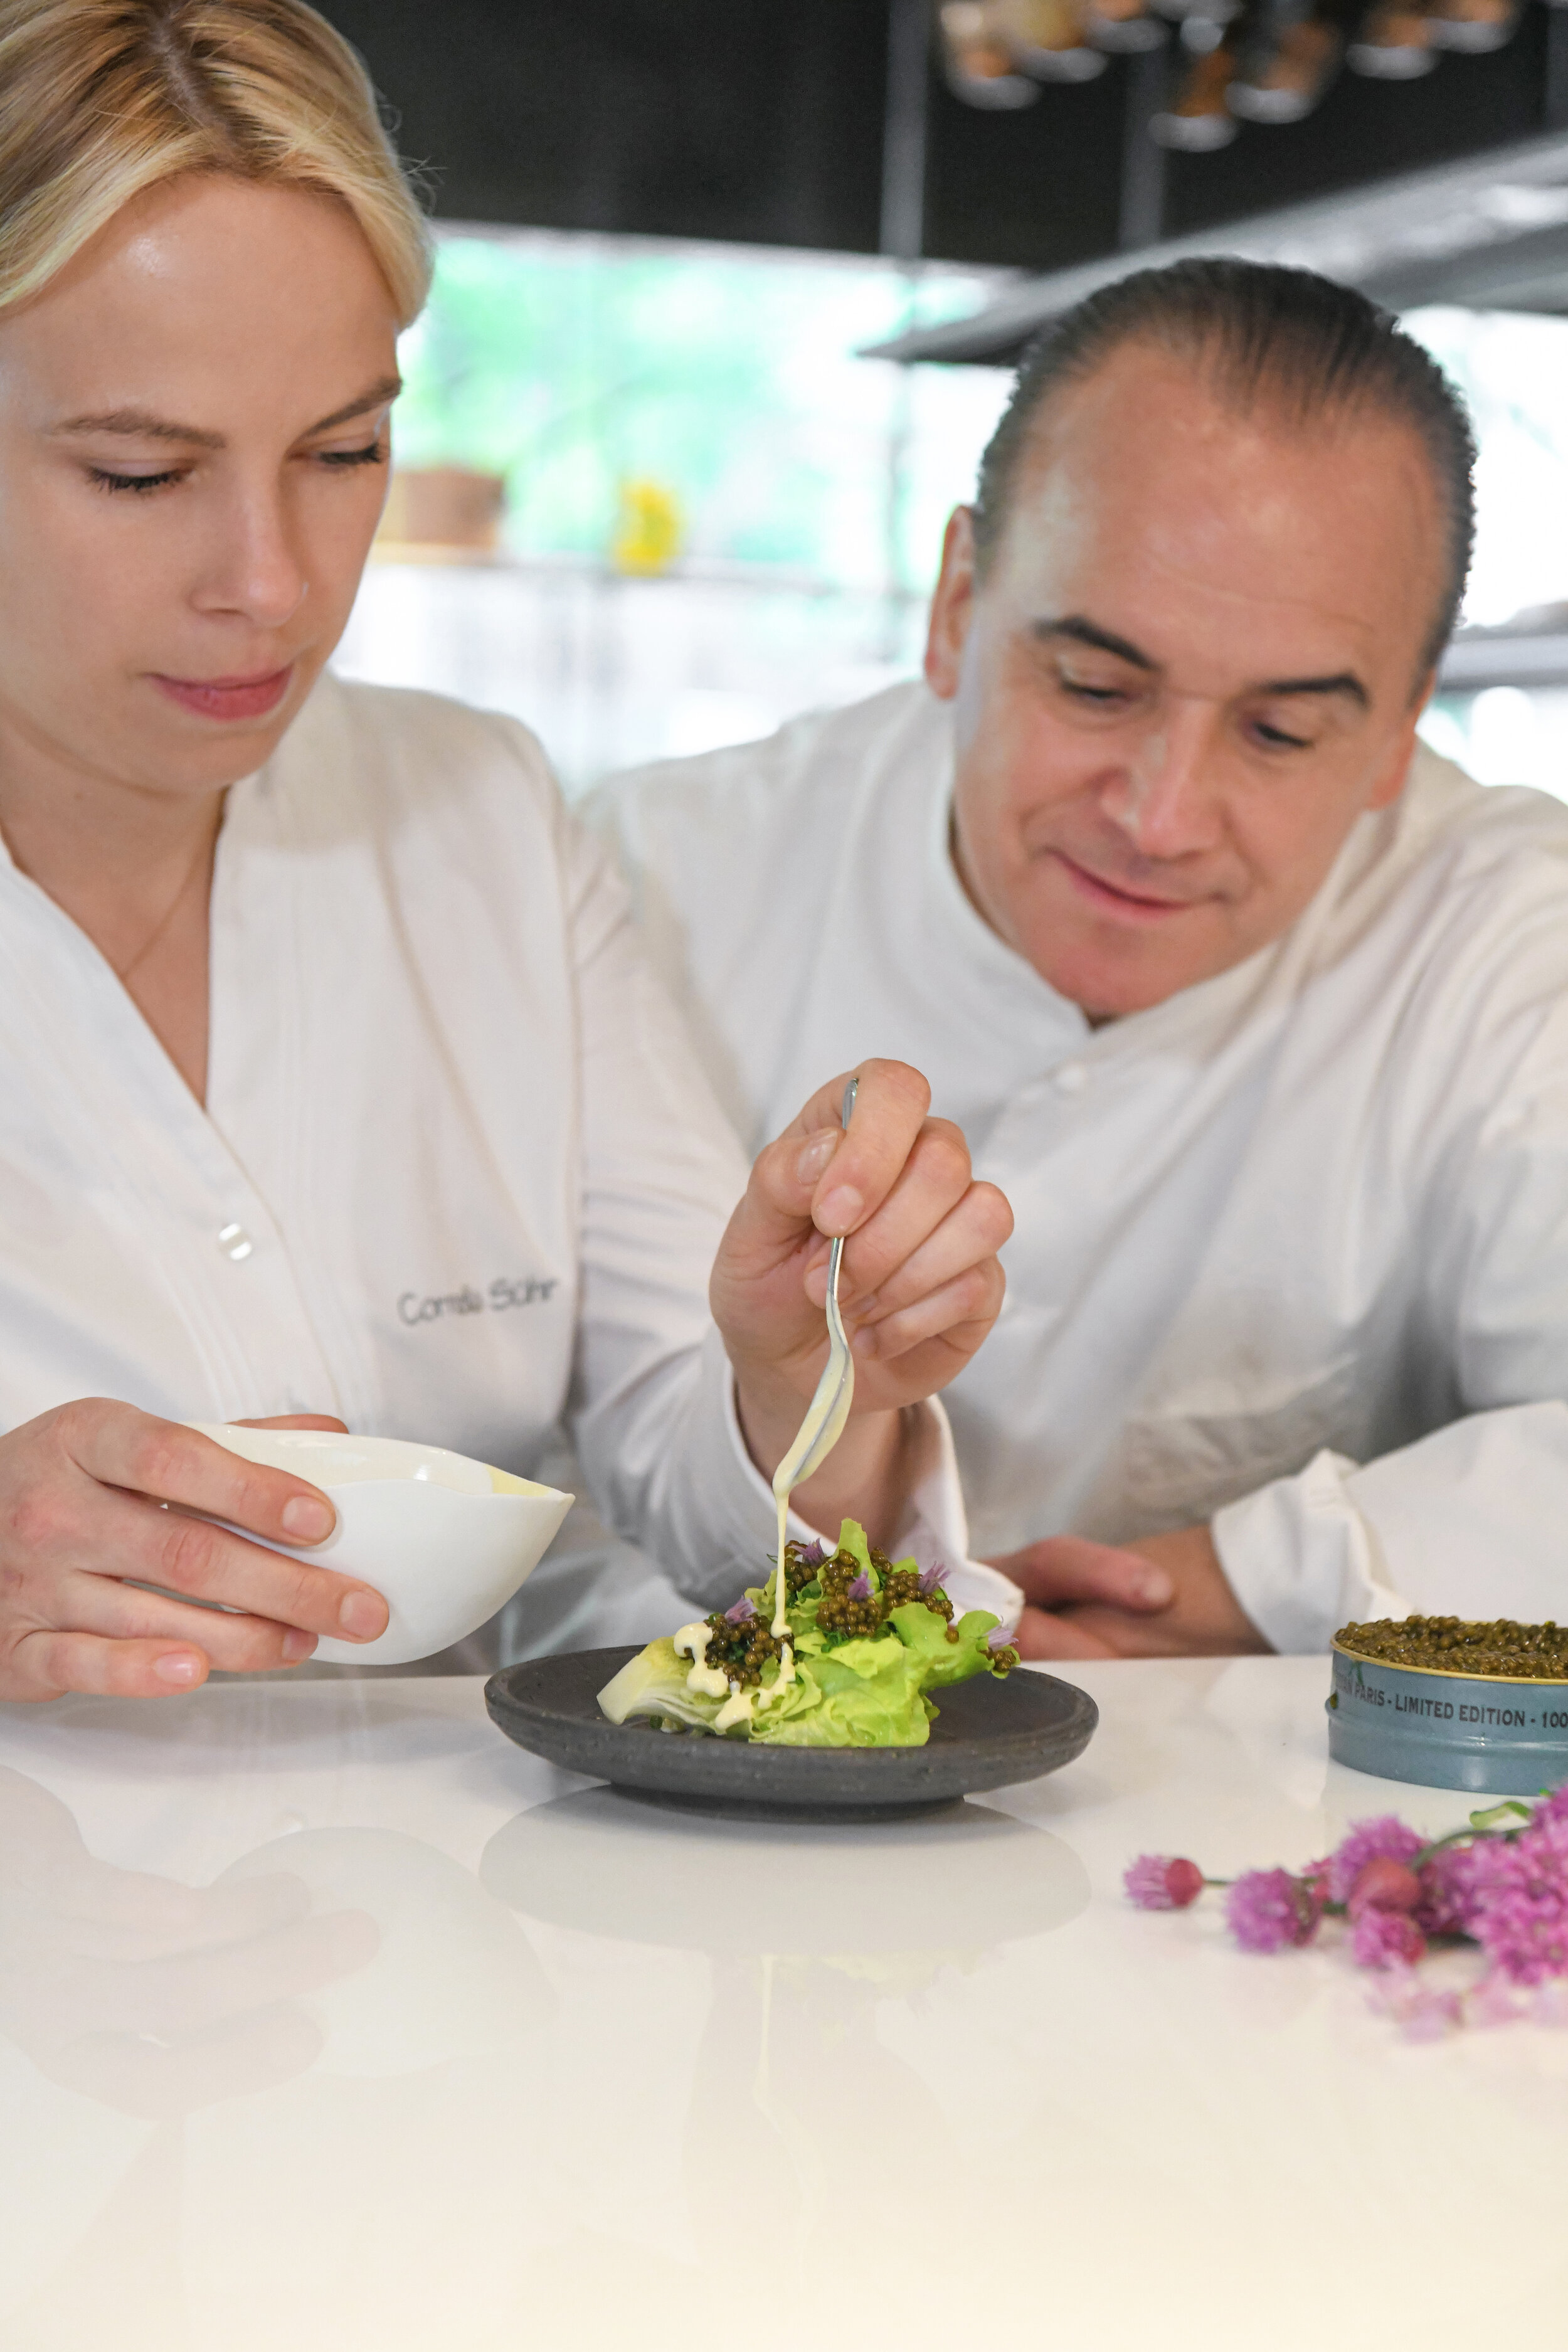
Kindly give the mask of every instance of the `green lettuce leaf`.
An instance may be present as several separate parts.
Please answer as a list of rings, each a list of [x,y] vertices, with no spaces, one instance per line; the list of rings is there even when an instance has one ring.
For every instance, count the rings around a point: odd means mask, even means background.
[[[710,1730],[725,1700],[687,1687],[692,1660],[676,1653],[671,1637],[660,1637],[627,1663],[598,1694],[598,1706],[610,1721],[619,1724],[637,1716],[663,1717],[699,1729]]]
[[[920,1660],[901,1641],[883,1635],[874,1639],[857,1639],[797,1658],[795,1681],[777,1699],[757,1706],[750,1730],[753,1743],[837,1747],[917,1746],[927,1743],[931,1710],[921,1696]]]
[[[986,1648],[987,1636],[1001,1622],[994,1613],[982,1610],[968,1611],[955,1622],[957,1643],[947,1640],[949,1627],[941,1617],[918,1601],[891,1610],[888,1622],[919,1661],[922,1687],[931,1688],[958,1684],[981,1672],[994,1671],[993,1661]]]
[[[987,1611],[969,1611],[952,1626],[919,1601],[893,1609],[879,1635],[845,1640],[819,1633],[816,1621],[821,1588],[815,1582],[796,1596],[788,1609],[795,1677],[785,1684],[771,1663],[756,1693],[750,1719],[732,1725],[724,1735],[764,1744],[834,1747],[921,1746],[937,1710],[924,1694],[998,1669],[986,1643],[999,1619]],[[667,1638],[651,1643],[616,1675],[600,1695],[602,1711],[616,1723],[641,1715],[711,1731],[727,1699],[687,1687],[691,1662]],[[846,1519],[837,1548],[853,1555],[876,1591],[881,1588],[862,1526]],[[747,1594],[761,1613],[769,1612],[770,1596],[765,1583]],[[898,1569],[916,1569],[911,1559],[894,1563]]]

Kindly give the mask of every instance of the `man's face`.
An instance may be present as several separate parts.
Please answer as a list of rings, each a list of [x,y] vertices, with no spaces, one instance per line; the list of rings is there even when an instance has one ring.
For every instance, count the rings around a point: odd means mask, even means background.
[[[992,927],[1056,989],[1095,1017],[1142,1010],[1240,961],[1286,931],[1324,878],[1357,816],[1396,797],[1413,747],[1422,647],[1441,593],[1445,548],[1438,503],[1424,449],[1411,429],[1370,415],[1297,427],[1265,402],[1245,414],[1215,392],[1199,369],[1152,347],[1128,345],[1096,375],[1051,402],[1016,472],[1011,513],[983,583],[975,582],[968,513],[953,517],[932,614],[926,673],[934,691],[956,704],[955,859],[970,896]]]

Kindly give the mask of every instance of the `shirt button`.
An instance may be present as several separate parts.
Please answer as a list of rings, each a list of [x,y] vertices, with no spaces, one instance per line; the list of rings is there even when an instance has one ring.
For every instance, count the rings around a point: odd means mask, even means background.
[[[243,1261],[252,1255],[254,1244],[248,1234],[238,1223],[230,1223],[221,1229],[217,1236],[218,1246],[228,1258],[237,1263]]]
[[[1075,1096],[1082,1092],[1088,1084],[1089,1073],[1086,1065],[1081,1060],[1068,1060],[1058,1067],[1053,1074],[1053,1083],[1058,1092],[1065,1096]]]

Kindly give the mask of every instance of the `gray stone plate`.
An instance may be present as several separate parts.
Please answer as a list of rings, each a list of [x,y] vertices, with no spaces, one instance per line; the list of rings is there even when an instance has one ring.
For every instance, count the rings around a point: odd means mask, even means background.
[[[1000,1681],[986,1675],[940,1693],[927,1746],[898,1748],[787,1748],[689,1734],[671,1735],[637,1724],[613,1726],[598,1712],[597,1693],[637,1651],[632,1644],[529,1660],[493,1675],[485,1686],[489,1714],[508,1737],[549,1762],[665,1802],[723,1811],[837,1819],[884,1817],[953,1801],[966,1794],[1030,1780],[1069,1762],[1083,1751],[1097,1727],[1098,1710],[1089,1696],[1050,1676],[1021,1670]]]

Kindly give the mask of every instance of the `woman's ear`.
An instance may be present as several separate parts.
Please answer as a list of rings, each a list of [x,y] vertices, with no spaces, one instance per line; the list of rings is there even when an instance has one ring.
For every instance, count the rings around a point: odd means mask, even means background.
[[[952,699],[958,691],[964,648],[972,618],[975,586],[974,543],[971,509],[962,506],[954,509],[946,527],[941,571],[931,609],[924,664],[925,677],[933,693],[942,699]]]

